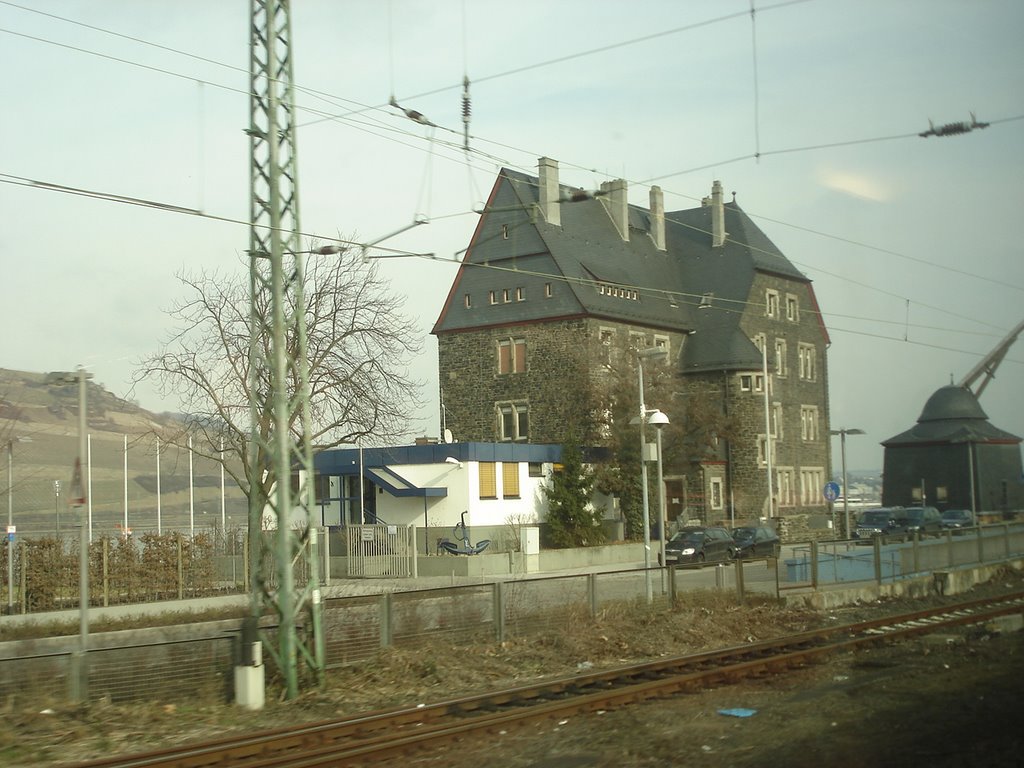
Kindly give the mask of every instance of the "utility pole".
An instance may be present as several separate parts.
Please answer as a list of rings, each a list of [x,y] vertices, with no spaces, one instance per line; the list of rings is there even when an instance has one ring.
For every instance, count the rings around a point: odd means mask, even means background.
[[[251,424],[249,518],[252,614],[254,621],[270,611],[277,618],[277,644],[263,643],[281,670],[289,700],[299,694],[298,658],[301,654],[318,683],[322,681],[324,658],[315,527],[311,513],[312,456],[303,271],[300,237],[295,117],[289,0],[250,0],[251,20],[250,109],[251,188],[250,207],[250,317],[249,388]],[[277,530],[263,530],[264,505],[272,510]],[[262,492],[261,479],[269,468],[276,482],[268,494]],[[291,479],[294,470],[303,482],[293,491]],[[297,620],[304,612],[307,618],[301,638]],[[295,573],[308,574],[305,583],[296,584]],[[271,414],[266,413],[267,391],[272,399]]]

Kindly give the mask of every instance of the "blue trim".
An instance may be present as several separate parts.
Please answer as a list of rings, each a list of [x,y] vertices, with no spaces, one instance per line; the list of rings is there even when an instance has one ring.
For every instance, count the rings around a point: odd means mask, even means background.
[[[366,448],[362,450],[362,462],[364,469],[406,465],[440,464],[450,457],[462,462],[475,461],[516,462],[559,462],[563,451],[561,445],[545,444],[464,442],[466,443],[414,445],[379,448]],[[360,453],[359,448],[345,448],[319,452],[314,458],[314,468],[319,474],[333,476],[354,476],[359,473]]]

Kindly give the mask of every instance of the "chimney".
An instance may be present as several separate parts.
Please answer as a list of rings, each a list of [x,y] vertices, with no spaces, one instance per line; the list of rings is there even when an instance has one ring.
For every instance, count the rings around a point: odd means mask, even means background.
[[[724,223],[724,210],[722,196],[722,184],[716,179],[713,183],[711,201],[712,235],[712,247],[722,247],[725,241],[726,235]]]
[[[649,195],[650,207],[650,216],[651,236],[654,244],[657,250],[662,251],[666,251],[665,236],[665,218],[663,192],[660,186],[651,186]]]
[[[602,182],[601,191],[605,196],[602,201],[606,208],[623,241],[629,241],[627,187],[624,179],[617,179],[610,182]]]
[[[543,157],[538,160],[539,174],[539,207],[544,218],[549,224],[560,226],[560,216],[558,162],[549,158]]]

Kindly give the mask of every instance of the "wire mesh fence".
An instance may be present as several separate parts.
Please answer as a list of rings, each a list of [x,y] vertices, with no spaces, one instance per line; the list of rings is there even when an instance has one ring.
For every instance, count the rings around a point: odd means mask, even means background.
[[[754,593],[778,597],[783,589],[798,586],[820,587],[857,582],[890,582],[934,572],[1024,557],[1024,525],[995,526],[893,545],[821,542],[788,549],[784,558],[738,561],[705,568],[641,569],[534,577],[326,599],[323,616],[327,666],[334,668],[374,658],[383,648],[424,649],[534,637],[548,633],[581,631],[587,621],[604,611],[626,606],[646,606],[654,613],[685,602],[690,591],[712,589],[733,592],[739,601]],[[233,686],[232,667],[238,657],[236,632],[221,632],[220,637],[120,645],[89,650],[87,663],[89,698],[120,702],[189,700],[198,696],[230,701]],[[7,644],[0,644],[0,700],[21,703],[27,699],[44,704],[67,700],[72,670],[71,650],[49,653],[8,653]]]

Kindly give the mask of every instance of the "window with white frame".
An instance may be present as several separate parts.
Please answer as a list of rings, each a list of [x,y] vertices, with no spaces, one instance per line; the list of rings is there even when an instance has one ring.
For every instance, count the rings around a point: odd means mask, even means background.
[[[653,346],[658,349],[664,350],[668,355],[669,351],[669,337],[660,335],[654,335]]]
[[[801,437],[804,442],[813,442],[819,440],[819,434],[818,407],[803,405],[801,408]]]
[[[752,341],[759,351],[763,353],[765,351],[766,341],[766,335],[762,333],[763,334],[757,334],[752,337]]]
[[[740,392],[750,392],[753,388],[753,375],[749,374],[741,374],[739,377]]]
[[[767,289],[765,293],[765,313],[768,318],[778,318],[780,310],[779,305],[779,291],[772,289]]]
[[[791,507],[796,505],[796,492],[794,480],[794,469],[787,467],[781,467],[776,470],[776,490],[779,507]]]
[[[782,378],[788,376],[787,352],[787,344],[785,339],[776,338],[774,346],[775,350],[775,373]]]
[[[525,290],[521,287],[517,287],[515,290],[516,301],[525,301]]]
[[[526,441],[529,435],[528,404],[524,403],[499,403],[497,406],[499,422],[499,440],[504,441]]]
[[[551,283],[545,283],[545,298],[551,298],[553,294],[553,288]]]
[[[799,377],[801,380],[812,381],[816,381],[816,347],[812,344],[801,343],[798,345]]]
[[[821,502],[821,495],[824,484],[824,470],[821,468],[803,468],[800,473],[801,489],[800,487],[801,505],[806,506],[818,506]]]
[[[782,402],[773,402],[771,408],[773,435],[777,441],[782,441],[784,437],[783,410]]]
[[[498,363],[498,374],[524,373],[526,369],[526,340],[511,338],[501,339],[497,341]]]
[[[799,322],[799,305],[798,296],[791,294],[786,294],[786,320],[793,322]]]
[[[724,505],[723,482],[723,478],[710,478],[710,505],[713,510],[719,510],[723,509]]]
[[[760,434],[757,439],[758,459],[758,465],[762,467],[767,465],[769,445],[766,437],[764,434]]]

